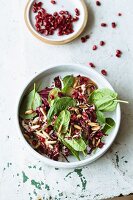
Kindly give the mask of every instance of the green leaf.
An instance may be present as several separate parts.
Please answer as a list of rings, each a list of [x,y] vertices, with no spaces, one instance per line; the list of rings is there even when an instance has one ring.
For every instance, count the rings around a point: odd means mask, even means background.
[[[36,92],[35,85],[34,83],[34,88],[28,95],[24,96],[23,100],[21,104],[20,111],[20,116],[24,119],[31,119],[37,115],[36,113],[29,114],[25,114],[25,112],[29,110],[34,110],[32,111],[37,110],[35,109],[42,105],[42,103],[40,95]]]
[[[100,111],[97,110],[96,112],[97,118],[98,123],[101,125],[105,124],[105,118],[104,114]]]
[[[106,107],[104,107],[102,111],[105,112],[111,112],[115,110],[117,106],[118,102],[113,100],[112,103],[110,103],[112,102],[108,103],[108,107],[106,103]]]
[[[90,97],[89,98],[89,102],[95,104],[98,110],[101,111],[106,112],[110,111],[114,111],[116,108],[118,102],[116,101],[117,99],[117,95],[118,97],[117,93],[107,88],[103,88],[105,89],[98,89],[91,93]]]
[[[63,110],[67,109],[68,107],[72,107],[76,105],[76,101],[73,99],[69,97],[63,97],[59,99],[55,99],[52,106],[50,108],[47,115],[48,123],[51,123],[52,119],[55,114],[57,114]]]
[[[79,153],[80,152],[75,151],[67,142],[63,137],[63,136],[60,135],[59,138],[61,142],[62,142],[64,146],[66,146],[75,157],[79,160],[80,160]]]
[[[95,104],[98,110],[105,112],[111,111],[110,112],[115,110],[117,105],[117,102],[113,100],[115,100],[115,99],[111,97],[103,97],[103,98],[98,100]]]
[[[111,118],[106,118],[106,123],[103,129],[101,130],[105,133],[108,134],[110,131],[115,125],[115,121]]]
[[[63,93],[68,94],[69,94],[69,93],[72,89],[74,82],[74,76],[72,75],[67,75],[69,76],[66,76],[63,78],[63,82],[64,86],[62,90]]]
[[[61,131],[59,132],[64,133],[66,133],[67,132],[70,120],[70,112],[66,110],[62,110],[64,111],[61,111],[58,117],[55,122],[54,127],[54,129],[58,132],[60,125],[62,125]]]
[[[71,139],[69,140],[65,138],[65,141],[75,150],[80,152],[81,150],[81,152],[85,150],[87,146],[83,139],[82,138],[76,139]]]
[[[65,76],[63,79],[63,80],[64,88],[65,86],[72,87],[74,83],[74,76],[72,75],[67,75],[69,76]]]
[[[51,99],[50,96],[53,95],[55,100],[56,99],[58,98],[59,100],[58,92],[60,92],[60,89],[55,87],[55,88],[52,89],[49,93],[48,97],[48,101],[50,105],[53,105],[54,100]]]
[[[33,99],[32,109],[35,110],[37,110],[35,109],[42,105],[42,101],[40,95],[36,92],[35,91],[34,101]]]

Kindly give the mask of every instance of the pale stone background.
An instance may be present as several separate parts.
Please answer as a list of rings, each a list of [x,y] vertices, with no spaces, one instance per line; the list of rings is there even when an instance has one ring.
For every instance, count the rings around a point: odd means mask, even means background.
[[[1,0],[0,5],[1,9],[0,14],[0,25],[1,29],[0,34],[0,122],[0,200],[35,200],[39,195],[47,197],[52,196],[52,200],[64,200],[66,196],[68,200],[101,200],[118,196],[121,194],[126,195],[133,193],[133,114],[133,24],[133,0],[101,0],[102,6],[98,8],[95,4],[95,0],[86,0],[89,12],[89,18],[88,25],[86,29],[86,33],[92,33],[89,41],[83,45],[79,38],[69,44],[61,46],[53,46],[47,45],[34,38],[28,30],[25,25],[23,16],[24,10],[27,0]],[[31,157],[23,147],[16,128],[16,109],[20,92],[27,82],[33,76],[43,70],[46,66],[59,63],[66,63],[66,62],[87,64],[89,62],[94,62],[99,73],[101,69],[106,68],[108,72],[107,78],[115,89],[119,94],[121,99],[128,100],[130,105],[122,105],[122,123],[117,137],[114,143],[110,149],[102,158],[78,171],[72,170],[55,169],[47,166]],[[106,46],[99,48],[96,52],[92,51],[92,46],[102,40],[106,41]],[[121,49],[124,55],[119,59],[114,56],[116,49]],[[110,25],[112,21],[116,22],[118,26],[114,31]],[[108,23],[108,28],[101,28],[100,23],[104,21]],[[117,12],[122,12],[124,16],[118,17]]]

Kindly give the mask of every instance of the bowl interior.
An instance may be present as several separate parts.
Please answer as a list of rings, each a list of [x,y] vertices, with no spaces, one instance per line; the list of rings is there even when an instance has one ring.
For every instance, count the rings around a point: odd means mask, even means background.
[[[58,36],[57,31],[56,31],[54,35],[52,35],[46,36],[41,34],[36,31],[35,26],[35,15],[37,14],[32,12],[33,0],[31,0],[28,5],[27,10],[26,16],[28,21],[28,23],[33,32],[40,36],[38,37],[44,38],[49,41],[62,41],[67,40],[75,35],[79,32],[81,28],[84,24],[86,20],[87,15],[86,11],[86,7],[83,1],[84,0],[73,0],[75,1],[67,0],[58,0],[56,4],[55,5],[51,4],[50,0],[42,0],[43,4],[43,6],[46,10],[48,13],[53,14],[54,12],[58,12],[62,10],[66,10],[70,12],[73,15],[71,16],[75,16],[75,8],[77,8],[80,10],[80,14],[79,19],[77,22],[73,23],[74,28],[74,32],[73,33],[68,35]]]
[[[45,88],[43,87],[51,86],[52,83],[55,77],[58,76],[64,77],[64,76],[72,74],[75,75],[82,75],[88,77],[94,81],[98,86],[100,88],[105,88],[105,87],[109,88],[113,90],[112,86],[110,85],[108,81],[94,70],[85,66],[81,65],[60,65],[58,66],[52,67],[46,70],[35,77],[27,86],[23,92],[20,99],[18,111],[19,113],[19,109],[24,95],[32,89],[33,89],[33,84],[35,83],[38,85],[40,85],[40,89]],[[72,156],[69,156],[69,159],[70,163],[65,163],[65,165],[70,165],[73,163],[74,165],[78,163],[80,163],[80,165],[91,162],[102,155],[109,147],[111,145],[115,138],[119,128],[120,120],[120,107],[118,104],[116,111],[109,113],[106,114],[107,116],[112,118],[115,120],[116,124],[115,128],[113,129],[107,137],[105,137],[105,144],[102,149],[99,149],[94,153],[85,157],[81,156],[80,155],[81,159],[82,160],[77,162],[77,159]],[[57,166],[59,165],[56,163],[61,163],[61,166],[63,163],[55,161],[53,161],[41,155],[33,150],[31,146],[32,153],[34,151],[38,158],[45,161],[49,164],[52,163],[52,165]],[[27,142],[27,146],[30,146]]]

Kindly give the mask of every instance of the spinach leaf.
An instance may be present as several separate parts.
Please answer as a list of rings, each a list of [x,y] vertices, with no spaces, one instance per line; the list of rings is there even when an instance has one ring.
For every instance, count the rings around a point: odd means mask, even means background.
[[[118,102],[117,97],[118,96],[117,93],[107,88],[103,88],[105,89],[98,89],[91,93],[90,98],[89,96],[89,101],[90,103],[94,103],[99,111],[107,112],[110,111],[114,111],[116,108]]]
[[[79,153],[80,152],[78,152],[69,145],[65,139],[66,138],[62,138],[64,137],[60,135],[59,138],[59,139],[63,144],[63,145],[67,147],[74,156],[79,160],[80,160]]]
[[[83,139],[81,138],[77,139],[73,139],[69,140],[65,138],[65,140],[73,149],[77,151],[81,151],[81,152],[85,150],[87,146]]]
[[[59,99],[55,99],[52,106],[50,108],[47,115],[48,123],[51,123],[52,119],[55,114],[57,114],[63,110],[67,109],[69,106],[74,106],[76,105],[76,101],[73,99],[69,97],[63,97]]]
[[[97,118],[97,120],[100,125],[104,125],[105,123],[105,118],[104,114],[100,111],[97,110],[96,112]]]
[[[62,133],[66,133],[67,132],[70,120],[70,112],[66,110],[62,110],[64,111],[61,111],[58,117],[55,122],[54,127],[54,129],[58,132],[60,126],[62,125],[62,127],[60,131]]]
[[[52,95],[54,96],[54,99],[58,99],[59,99],[58,92],[60,92],[60,89],[55,87],[55,88],[52,89],[49,93],[48,97],[48,101],[50,105],[53,105],[54,100],[53,100],[49,97]]]
[[[65,86],[72,87],[74,83],[74,76],[72,75],[67,75],[69,76],[65,76],[63,79],[63,80],[64,88]]]
[[[35,85],[34,83],[34,88],[28,95],[24,96],[24,100],[22,102],[20,109],[20,116],[24,119],[31,119],[37,115],[35,112],[31,114],[25,114],[26,111],[31,110],[35,111],[37,107],[41,106],[42,105],[42,101],[40,95],[36,92]]]
[[[74,76],[72,75],[67,75],[69,76],[66,76],[63,78],[63,82],[64,86],[62,90],[63,93],[68,94],[69,94],[72,89],[74,82]]]
[[[105,133],[108,134],[110,131],[115,125],[115,121],[111,118],[106,118],[106,123],[103,129],[101,130]]]

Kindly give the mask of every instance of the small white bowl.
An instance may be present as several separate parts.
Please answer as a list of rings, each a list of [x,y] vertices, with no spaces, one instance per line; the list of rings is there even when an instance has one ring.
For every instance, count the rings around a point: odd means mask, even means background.
[[[23,96],[29,91],[33,88],[33,84],[36,83],[43,83],[42,87],[50,86],[52,81],[53,81],[54,77],[59,76],[63,77],[70,74],[77,75],[83,75],[90,78],[91,79],[97,84],[99,88],[109,88],[113,90],[113,89],[109,82],[101,75],[91,68],[83,65],[77,64],[61,64],[63,65],[51,66],[50,66],[31,80],[26,86],[20,96],[17,109],[17,120],[19,131],[18,131],[25,146],[30,154],[30,153],[38,159],[43,162],[45,162],[45,164],[60,168],[71,168],[80,167],[88,164],[94,161],[103,155],[109,148],[112,144],[117,134],[120,125],[121,113],[120,109],[120,105],[118,103],[117,109],[113,112],[108,114],[108,116],[113,118],[115,120],[116,124],[114,128],[111,132],[106,138],[105,136],[105,144],[103,148],[99,149],[94,153],[85,157],[85,159],[83,156],[81,161],[78,161],[72,156],[69,157],[70,163],[55,161],[43,156],[34,150],[28,143],[23,136],[20,126],[19,121],[19,110]]]
[[[36,31],[35,26],[35,14],[37,13],[33,13],[32,10],[33,3],[36,2],[33,0],[29,0],[26,6],[24,16],[26,24],[31,33],[37,38],[46,43],[55,45],[59,45],[64,44],[70,42],[76,38],[81,34],[85,27],[87,23],[88,17],[88,13],[86,5],[84,1],[85,0],[73,0],[75,1],[69,0],[57,0],[57,4],[53,5],[50,2],[50,0],[42,0],[44,7],[47,11],[48,12],[52,14],[56,11],[58,12],[62,10],[66,10],[71,12],[70,13],[74,16],[75,16],[75,8],[78,8],[80,12],[79,20],[77,22],[73,23],[74,28],[74,32],[72,34],[60,36],[57,35],[57,32],[53,35],[46,36],[41,34]]]

